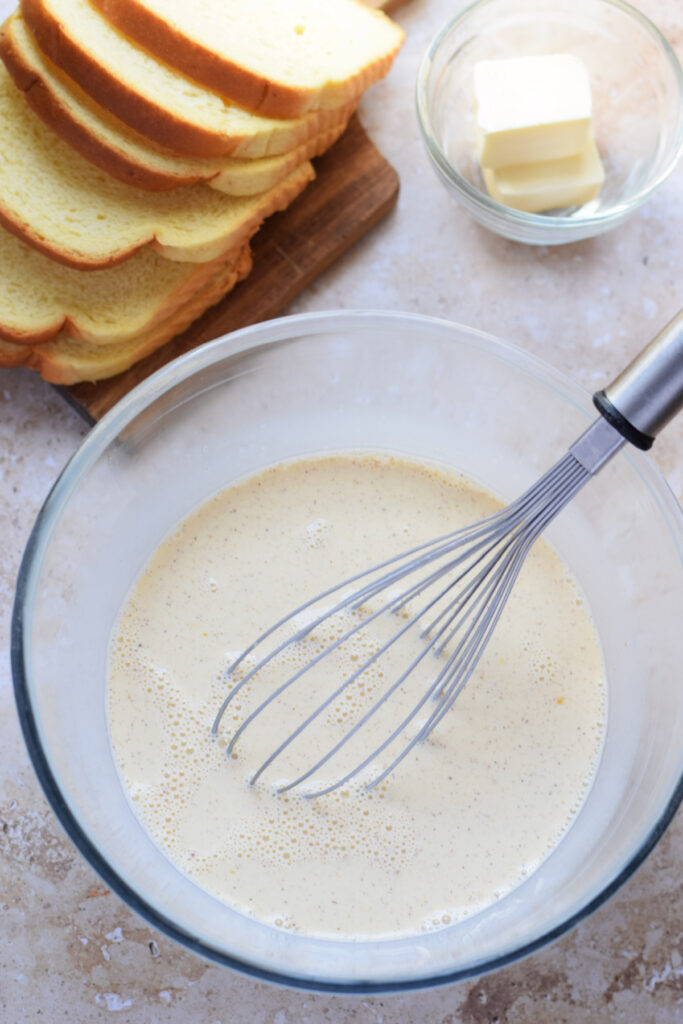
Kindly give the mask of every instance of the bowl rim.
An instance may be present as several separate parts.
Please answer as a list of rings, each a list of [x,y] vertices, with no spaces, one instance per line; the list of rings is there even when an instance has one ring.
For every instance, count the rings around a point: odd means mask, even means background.
[[[132,910],[159,931],[201,957],[261,981],[300,990],[336,994],[385,994],[428,989],[448,985],[497,970],[536,952],[586,919],[620,888],[647,857],[666,830],[683,798],[683,774],[679,780],[657,822],[619,873],[594,898],[561,923],[518,948],[482,962],[441,974],[395,981],[349,982],[320,980],[263,967],[206,944],[160,912],[119,876],[85,833],[62,794],[43,745],[31,701],[27,639],[38,578],[53,527],[80,478],[119,433],[141,411],[181,381],[225,358],[286,340],[359,324],[363,326],[409,324],[461,333],[479,347],[540,380],[579,406],[587,404],[588,393],[569,377],[526,350],[483,331],[450,320],[413,313],[366,310],[333,310],[286,316],[237,330],[184,354],[151,375],[117,403],[90,431],[61,471],[35,520],[20,564],[11,624],[11,665],[16,706],[23,736],[35,772],[52,810],[79,853],[115,894]],[[664,477],[645,453],[633,451],[627,455],[651,492],[679,548],[683,566],[683,511]]]
[[[475,0],[444,24],[432,39],[418,69],[415,96],[418,123],[429,155],[440,173],[467,201],[467,206],[483,209],[491,219],[530,233],[536,232],[539,236],[562,232],[567,235],[580,234],[583,239],[589,229],[601,230],[617,224],[646,201],[667,179],[674,170],[683,151],[683,69],[673,48],[654,22],[626,0],[593,0],[593,2],[617,9],[637,23],[653,40],[668,63],[678,83],[679,106],[676,139],[667,161],[654,179],[631,196],[628,201],[619,203],[602,212],[569,218],[550,214],[534,214],[514,209],[498,202],[476,187],[456,170],[444,154],[433,130],[427,99],[427,89],[432,63],[437,52],[451,30],[466,23],[470,16],[479,10],[497,4],[502,0]]]

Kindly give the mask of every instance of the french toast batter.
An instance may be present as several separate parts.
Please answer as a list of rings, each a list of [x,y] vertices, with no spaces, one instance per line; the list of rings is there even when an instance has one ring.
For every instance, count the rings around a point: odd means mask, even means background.
[[[401,457],[357,453],[314,457],[274,466],[227,489],[195,512],[162,543],[132,588],[112,635],[107,699],[111,740],[122,780],[141,822],[171,861],[200,885],[237,910],[275,926],[319,937],[356,938],[414,934],[463,919],[508,893],[534,871],[559,842],[581,807],[599,761],[606,713],[606,689],[600,650],[591,619],[567,568],[547,544],[539,541],[529,556],[492,641],[470,682],[435,731],[374,791],[361,788],[388,761],[385,754],[360,779],[329,795],[307,801],[298,791],[276,796],[273,789],[313,764],[405,666],[418,647],[399,645],[376,663],[251,787],[247,780],[263,760],[307,714],[317,696],[326,695],[373,650],[378,638],[361,631],[346,650],[297,682],[246,730],[231,760],[224,755],[230,734],[260,700],[318,650],[340,625],[316,630],[241,690],[225,714],[217,740],[210,737],[211,724],[232,682],[226,681],[225,668],[259,633],[307,598],[373,563],[497,511],[499,503],[465,478]],[[411,689],[306,784],[319,789],[362,758],[433,679],[440,663],[430,656]],[[400,614],[381,628],[396,630]]]

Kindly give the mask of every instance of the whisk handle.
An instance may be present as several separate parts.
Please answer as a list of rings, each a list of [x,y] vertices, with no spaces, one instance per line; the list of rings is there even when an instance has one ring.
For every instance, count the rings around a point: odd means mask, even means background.
[[[594,396],[594,403],[604,418],[630,442],[644,450],[650,449],[656,435],[683,407],[683,311],[681,311],[615,379],[608,387]]]

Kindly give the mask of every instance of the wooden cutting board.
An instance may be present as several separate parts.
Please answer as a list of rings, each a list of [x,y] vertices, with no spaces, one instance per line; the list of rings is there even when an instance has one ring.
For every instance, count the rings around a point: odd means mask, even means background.
[[[369,140],[358,119],[355,115],[344,134],[329,151],[315,162],[317,178],[287,210],[268,219],[252,241],[254,267],[248,278],[180,335],[123,373],[97,383],[84,383],[58,390],[91,423],[99,419],[122,397],[145,378],[173,359],[202,343],[239,328],[275,317],[283,311],[289,302],[387,214],[396,202],[399,184],[396,172]]]

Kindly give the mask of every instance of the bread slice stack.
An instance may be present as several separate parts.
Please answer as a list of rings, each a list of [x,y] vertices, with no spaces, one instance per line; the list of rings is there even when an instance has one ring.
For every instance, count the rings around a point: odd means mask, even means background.
[[[249,241],[266,217],[290,204],[315,176],[310,160],[325,151],[342,133],[364,90],[386,73],[402,41],[402,31],[383,14],[353,0],[202,0],[23,0],[0,32],[0,120],[5,134],[0,161],[0,366],[30,366],[54,383],[68,384],[116,375],[184,329],[250,271]]]

